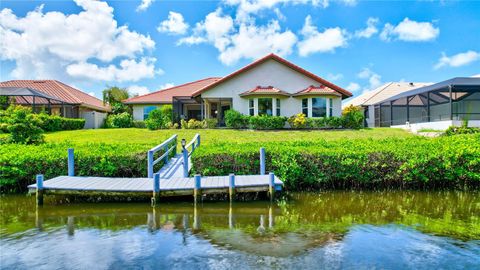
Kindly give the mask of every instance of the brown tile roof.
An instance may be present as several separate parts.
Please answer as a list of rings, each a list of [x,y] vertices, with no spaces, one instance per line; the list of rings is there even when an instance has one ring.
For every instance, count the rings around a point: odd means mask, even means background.
[[[338,92],[324,85],[316,86],[311,85],[311,86],[308,87],[292,95],[293,96],[313,95],[317,94],[318,95],[331,95],[340,96],[342,95]]]
[[[110,107],[103,104],[103,101],[77,89],[56,80],[9,80],[11,81],[0,82],[0,87],[24,87],[33,89],[63,101],[70,104],[77,104],[86,107],[102,111],[110,111]]]
[[[216,82],[206,86],[200,89],[192,94],[193,96],[197,96],[206,91],[217,85],[226,81],[244,72],[249,70],[270,59],[274,60],[285,65],[290,68],[318,82],[323,85],[327,86],[341,94],[342,97],[346,98],[352,96],[352,93],[312,73],[298,66],[275,54],[271,53],[262,58],[257,60],[242,68],[224,77]]]
[[[260,95],[266,94],[270,94],[270,95],[274,94],[277,95],[290,96],[290,94],[286,92],[272,86],[262,87],[263,86],[258,86],[254,88],[245,92],[241,93],[240,96]]]
[[[126,104],[139,104],[162,103],[172,103],[173,96],[190,96],[196,91],[200,89],[221,79],[220,77],[212,77],[195,81],[165,89],[139,96],[130,98],[123,101]]]

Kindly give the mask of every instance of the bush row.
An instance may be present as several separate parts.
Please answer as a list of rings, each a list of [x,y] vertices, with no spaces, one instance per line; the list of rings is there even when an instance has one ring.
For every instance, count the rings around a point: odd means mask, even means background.
[[[205,119],[201,121],[195,119],[191,119],[187,121],[182,119],[180,122],[180,127],[183,129],[212,129],[216,127],[218,123],[217,119]]]
[[[264,146],[267,151],[267,170],[275,172],[285,183],[285,187],[290,190],[300,190],[324,188],[413,188],[450,187],[459,188],[480,186],[480,135],[461,135],[450,137],[443,137],[432,139],[416,137],[405,139],[392,139],[374,140],[366,139],[334,141],[268,143],[260,145],[256,143],[242,144],[218,144],[214,146],[199,148],[192,159],[194,173],[205,175],[227,175],[233,172],[237,174],[252,174],[259,173],[259,147]]]
[[[147,145],[129,144],[87,144],[82,146],[66,144],[45,143],[40,145],[29,145],[7,144],[2,145],[0,151],[0,191],[22,191],[26,190],[27,185],[35,183],[35,174],[44,174],[46,180],[47,179],[61,175],[66,175],[67,171],[67,149],[74,146],[75,152],[75,171],[76,175],[100,176],[135,177],[146,177],[146,150],[151,147]]]
[[[267,130],[288,128],[301,129],[336,129],[343,128],[358,129],[362,127],[364,118],[362,113],[358,111],[358,109],[354,107],[354,109],[347,110],[341,117],[308,118],[302,113],[293,116],[289,118],[280,116],[252,116],[244,115],[239,112],[234,110],[230,110],[225,113],[225,120],[226,126],[230,128],[241,129],[246,128],[262,130]]]

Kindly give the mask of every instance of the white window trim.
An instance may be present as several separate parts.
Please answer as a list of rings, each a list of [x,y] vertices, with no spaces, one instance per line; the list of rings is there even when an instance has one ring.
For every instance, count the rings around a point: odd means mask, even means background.
[[[333,100],[331,97],[319,96],[314,96],[312,97],[306,97],[307,101],[307,107],[308,113],[307,117],[313,117],[313,103],[312,98],[318,98],[318,97],[326,99],[326,117],[331,117],[329,107],[330,109],[330,102],[333,105]],[[303,112],[303,105],[301,100],[301,112]],[[332,114],[333,112],[333,107],[332,105]],[[303,99],[305,99],[304,97]]]

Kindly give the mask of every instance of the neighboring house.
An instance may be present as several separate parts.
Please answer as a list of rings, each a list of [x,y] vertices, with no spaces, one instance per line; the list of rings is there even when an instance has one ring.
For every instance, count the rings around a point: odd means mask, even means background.
[[[124,103],[132,105],[134,112],[134,119],[143,120],[147,117],[149,111],[164,104],[173,104],[174,116],[176,120],[193,118],[198,119],[217,118],[221,126],[224,122],[224,114],[226,110],[233,109],[247,115],[291,116],[303,112],[309,117],[341,116],[341,100],[353,96],[350,92],[274,54],[270,54],[222,78],[209,78],[125,100]]]
[[[389,82],[373,90],[364,93],[357,97],[347,100],[342,104],[342,109],[351,105],[356,106],[360,106],[363,111],[365,118],[365,126],[370,127],[380,126],[380,123],[375,123],[375,114],[374,105],[383,102],[388,99],[396,95],[421,87],[427,86],[433,83],[407,82]]]
[[[374,105],[375,126],[387,126],[403,128],[407,128],[414,131],[425,129],[445,130],[450,126],[460,126],[464,120],[468,120],[469,126],[473,126],[480,127],[480,78],[470,77],[457,77],[445,81],[403,92],[390,98],[377,103]]]
[[[10,96],[13,103],[32,107],[35,112],[46,111],[51,114],[72,118],[86,118],[85,128],[98,128],[102,126],[107,114],[110,110],[109,106],[103,104],[102,100],[96,98],[82,91],[56,80],[9,80],[11,81],[0,82],[1,95]]]

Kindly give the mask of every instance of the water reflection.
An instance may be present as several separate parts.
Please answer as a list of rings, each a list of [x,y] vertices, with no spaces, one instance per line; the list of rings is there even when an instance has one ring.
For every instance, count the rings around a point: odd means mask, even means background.
[[[430,268],[441,263],[457,268],[466,268],[480,264],[480,201],[477,192],[329,192],[325,193],[293,194],[290,200],[273,204],[266,202],[236,203],[206,203],[197,205],[189,203],[163,203],[154,208],[142,203],[126,204],[97,204],[47,205],[36,209],[34,198],[22,196],[1,196],[0,235],[2,268],[54,267],[81,268],[117,268],[124,266],[153,268],[164,267],[172,268],[198,267],[253,268],[264,267],[287,268],[316,268],[321,267],[340,268],[417,268],[415,262],[426,261],[425,268]],[[56,258],[46,262],[42,257]]]

